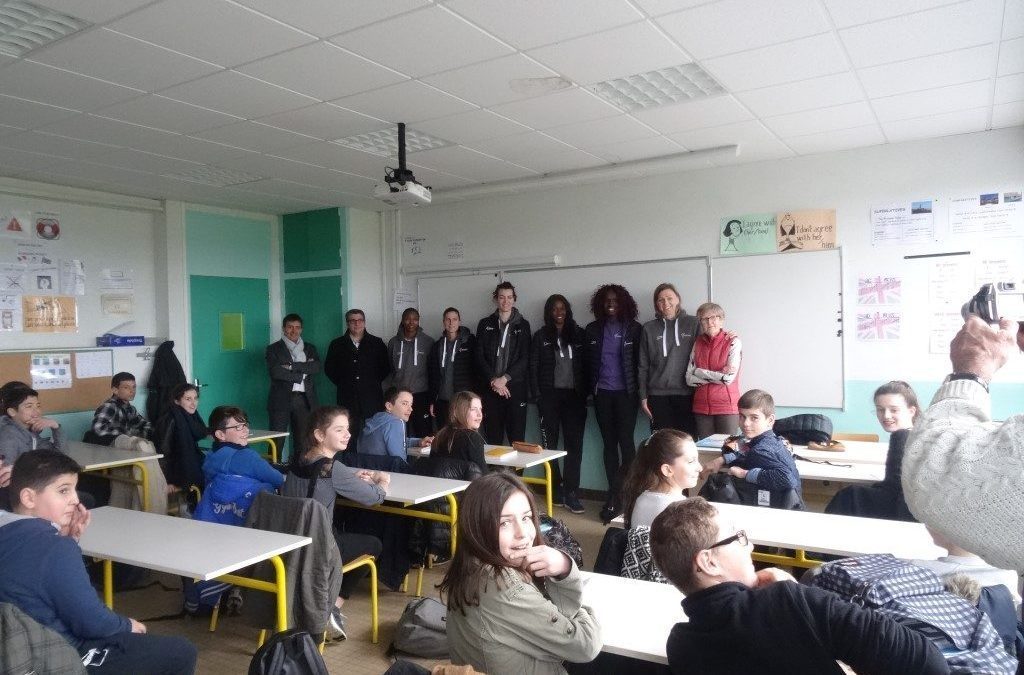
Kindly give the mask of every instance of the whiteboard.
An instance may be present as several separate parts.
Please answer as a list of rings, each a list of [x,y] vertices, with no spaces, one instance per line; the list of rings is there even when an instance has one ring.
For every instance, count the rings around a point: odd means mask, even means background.
[[[824,251],[715,258],[712,262],[712,296],[726,311],[725,327],[741,336],[743,350],[740,385],[742,391],[757,388],[770,392],[778,406],[801,407],[844,408],[842,316],[842,261],[840,249]]]
[[[492,296],[495,285],[501,280],[509,280],[515,285],[518,297],[517,308],[526,317],[534,332],[543,325],[543,309],[546,299],[553,293],[564,294],[571,304],[575,320],[583,327],[593,319],[588,306],[595,288],[608,283],[622,284],[633,296],[639,308],[638,320],[642,323],[654,317],[652,293],[657,284],[668,282],[675,284],[682,297],[683,307],[690,313],[708,299],[709,279],[708,257],[662,260],[612,263],[534,270],[525,270],[477,275],[421,278],[418,283],[421,324],[430,335],[437,337],[440,333],[442,312],[447,306],[454,306],[460,310],[463,324],[475,332],[477,321],[495,311]]]

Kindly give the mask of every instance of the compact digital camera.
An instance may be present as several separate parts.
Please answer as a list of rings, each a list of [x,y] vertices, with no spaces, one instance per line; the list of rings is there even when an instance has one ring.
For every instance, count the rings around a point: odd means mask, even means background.
[[[962,314],[966,321],[969,314],[977,315],[989,324],[997,324],[1001,318],[1008,319],[1019,322],[1024,321],[1024,284],[1013,282],[996,282],[982,285],[980,289],[968,302],[963,305]]]

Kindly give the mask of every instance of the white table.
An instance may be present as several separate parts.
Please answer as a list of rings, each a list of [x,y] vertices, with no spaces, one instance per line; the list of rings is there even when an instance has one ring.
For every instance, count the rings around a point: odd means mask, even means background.
[[[818,480],[849,484],[870,484],[881,481],[885,474],[885,464],[852,464],[848,466],[841,466],[826,464],[820,464],[798,460],[794,460],[802,480]],[[829,460],[840,464],[844,464],[841,459],[833,457]]]
[[[604,645],[601,651],[667,665],[666,642],[672,628],[676,623],[688,621],[680,604],[684,595],[672,585],[581,571],[585,584],[582,597],[583,604],[591,608],[600,625]]]
[[[312,543],[309,537],[292,535],[129,510],[106,506],[92,510],[92,519],[80,541],[83,554],[104,559],[104,600],[108,607],[113,608],[112,562],[114,561],[201,580],[217,579],[240,586],[275,593],[277,597],[277,627],[279,631],[287,630],[287,615],[285,569],[280,555]],[[270,560],[276,571],[276,583],[234,575],[229,573],[264,560]]]
[[[545,449],[538,453],[515,452],[514,456],[501,460],[493,459],[487,456],[486,452],[495,448],[502,447],[512,450],[511,446],[503,446],[488,444],[485,446],[485,460],[488,466],[508,467],[520,471],[536,466],[543,466],[545,474],[544,478],[523,476],[523,481],[527,483],[543,485],[545,489],[545,502],[548,515],[553,514],[553,487],[552,474],[550,462],[566,456],[567,452],[563,450],[551,450]],[[408,456],[414,457],[430,456],[430,446],[423,448],[409,448],[407,452]]]
[[[277,463],[279,455],[277,441],[277,439],[285,439],[290,434],[286,431],[279,431],[251,429],[248,441],[250,444],[258,442],[263,442],[267,443],[270,449],[270,457],[272,462]]]
[[[148,476],[147,463],[156,461],[164,456],[160,454],[143,454],[129,450],[95,444],[73,441],[69,441],[62,448],[63,452],[73,459],[81,466],[83,472],[95,472],[109,469],[129,466],[137,468],[140,473],[140,481],[130,481],[142,487],[142,509],[148,511],[150,503],[149,498]],[[125,478],[120,480],[129,480]]]
[[[736,528],[745,530],[752,543],[765,546],[796,549],[794,557],[754,552],[753,558],[761,562],[802,567],[814,567],[820,562],[806,558],[805,551],[848,557],[873,553],[890,553],[899,558],[935,559],[947,553],[935,545],[923,524],[899,521],[855,517],[719,503],[715,503],[716,510],[730,518]],[[612,526],[624,527],[624,518],[619,516],[611,521]]]
[[[841,441],[846,449],[841,452],[834,452],[810,449],[806,446],[800,445],[793,445],[793,452],[809,459],[830,461],[842,464],[885,464],[888,447],[888,443],[857,441]],[[702,463],[720,456],[720,449],[698,447],[699,453]]]

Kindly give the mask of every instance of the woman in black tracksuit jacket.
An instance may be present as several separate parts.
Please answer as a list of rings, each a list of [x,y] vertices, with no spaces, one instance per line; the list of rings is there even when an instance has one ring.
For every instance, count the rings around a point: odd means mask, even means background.
[[[431,349],[428,359],[428,380],[431,414],[438,430],[448,425],[450,401],[457,392],[468,390],[473,391],[476,387],[474,362],[475,339],[470,330],[462,325],[459,310],[449,306],[443,313],[443,331]]]
[[[575,493],[579,488],[583,438],[587,414],[586,405],[588,382],[585,373],[585,332],[574,322],[571,305],[563,295],[554,294],[547,299],[544,309],[544,327],[535,333],[532,340],[530,364],[530,398],[538,404],[543,447],[553,449],[557,447],[560,426],[564,433],[565,465],[564,480],[557,463],[553,463],[553,481],[556,486],[562,485],[561,503],[573,513],[583,513],[584,509]]]
[[[642,328],[636,319],[638,312],[636,302],[625,288],[617,284],[608,284],[597,288],[591,300],[591,310],[596,319],[585,328],[587,347],[587,366],[591,391],[594,397],[595,414],[603,438],[605,471],[609,489],[607,500],[601,511],[601,520],[607,524],[620,511],[619,496],[623,477],[628,470],[635,454],[634,434],[638,407],[638,362]]]
[[[501,445],[507,439],[509,443],[525,440],[527,416],[526,400],[528,395],[528,367],[531,333],[530,324],[514,306],[517,298],[514,286],[508,281],[497,284],[492,295],[497,310],[479,322],[476,333],[476,374],[479,379],[479,394],[483,404],[484,417],[482,431],[488,443]]]

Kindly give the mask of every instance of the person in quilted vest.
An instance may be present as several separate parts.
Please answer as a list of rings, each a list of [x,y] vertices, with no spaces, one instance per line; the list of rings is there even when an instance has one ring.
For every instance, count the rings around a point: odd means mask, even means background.
[[[714,303],[704,303],[697,310],[697,317],[700,323],[701,333],[694,342],[685,375],[686,384],[696,388],[693,398],[693,409],[698,440],[716,433],[734,434],[739,423],[738,402],[740,394],[739,381],[742,353],[742,346],[739,336],[724,330],[725,309]]]

